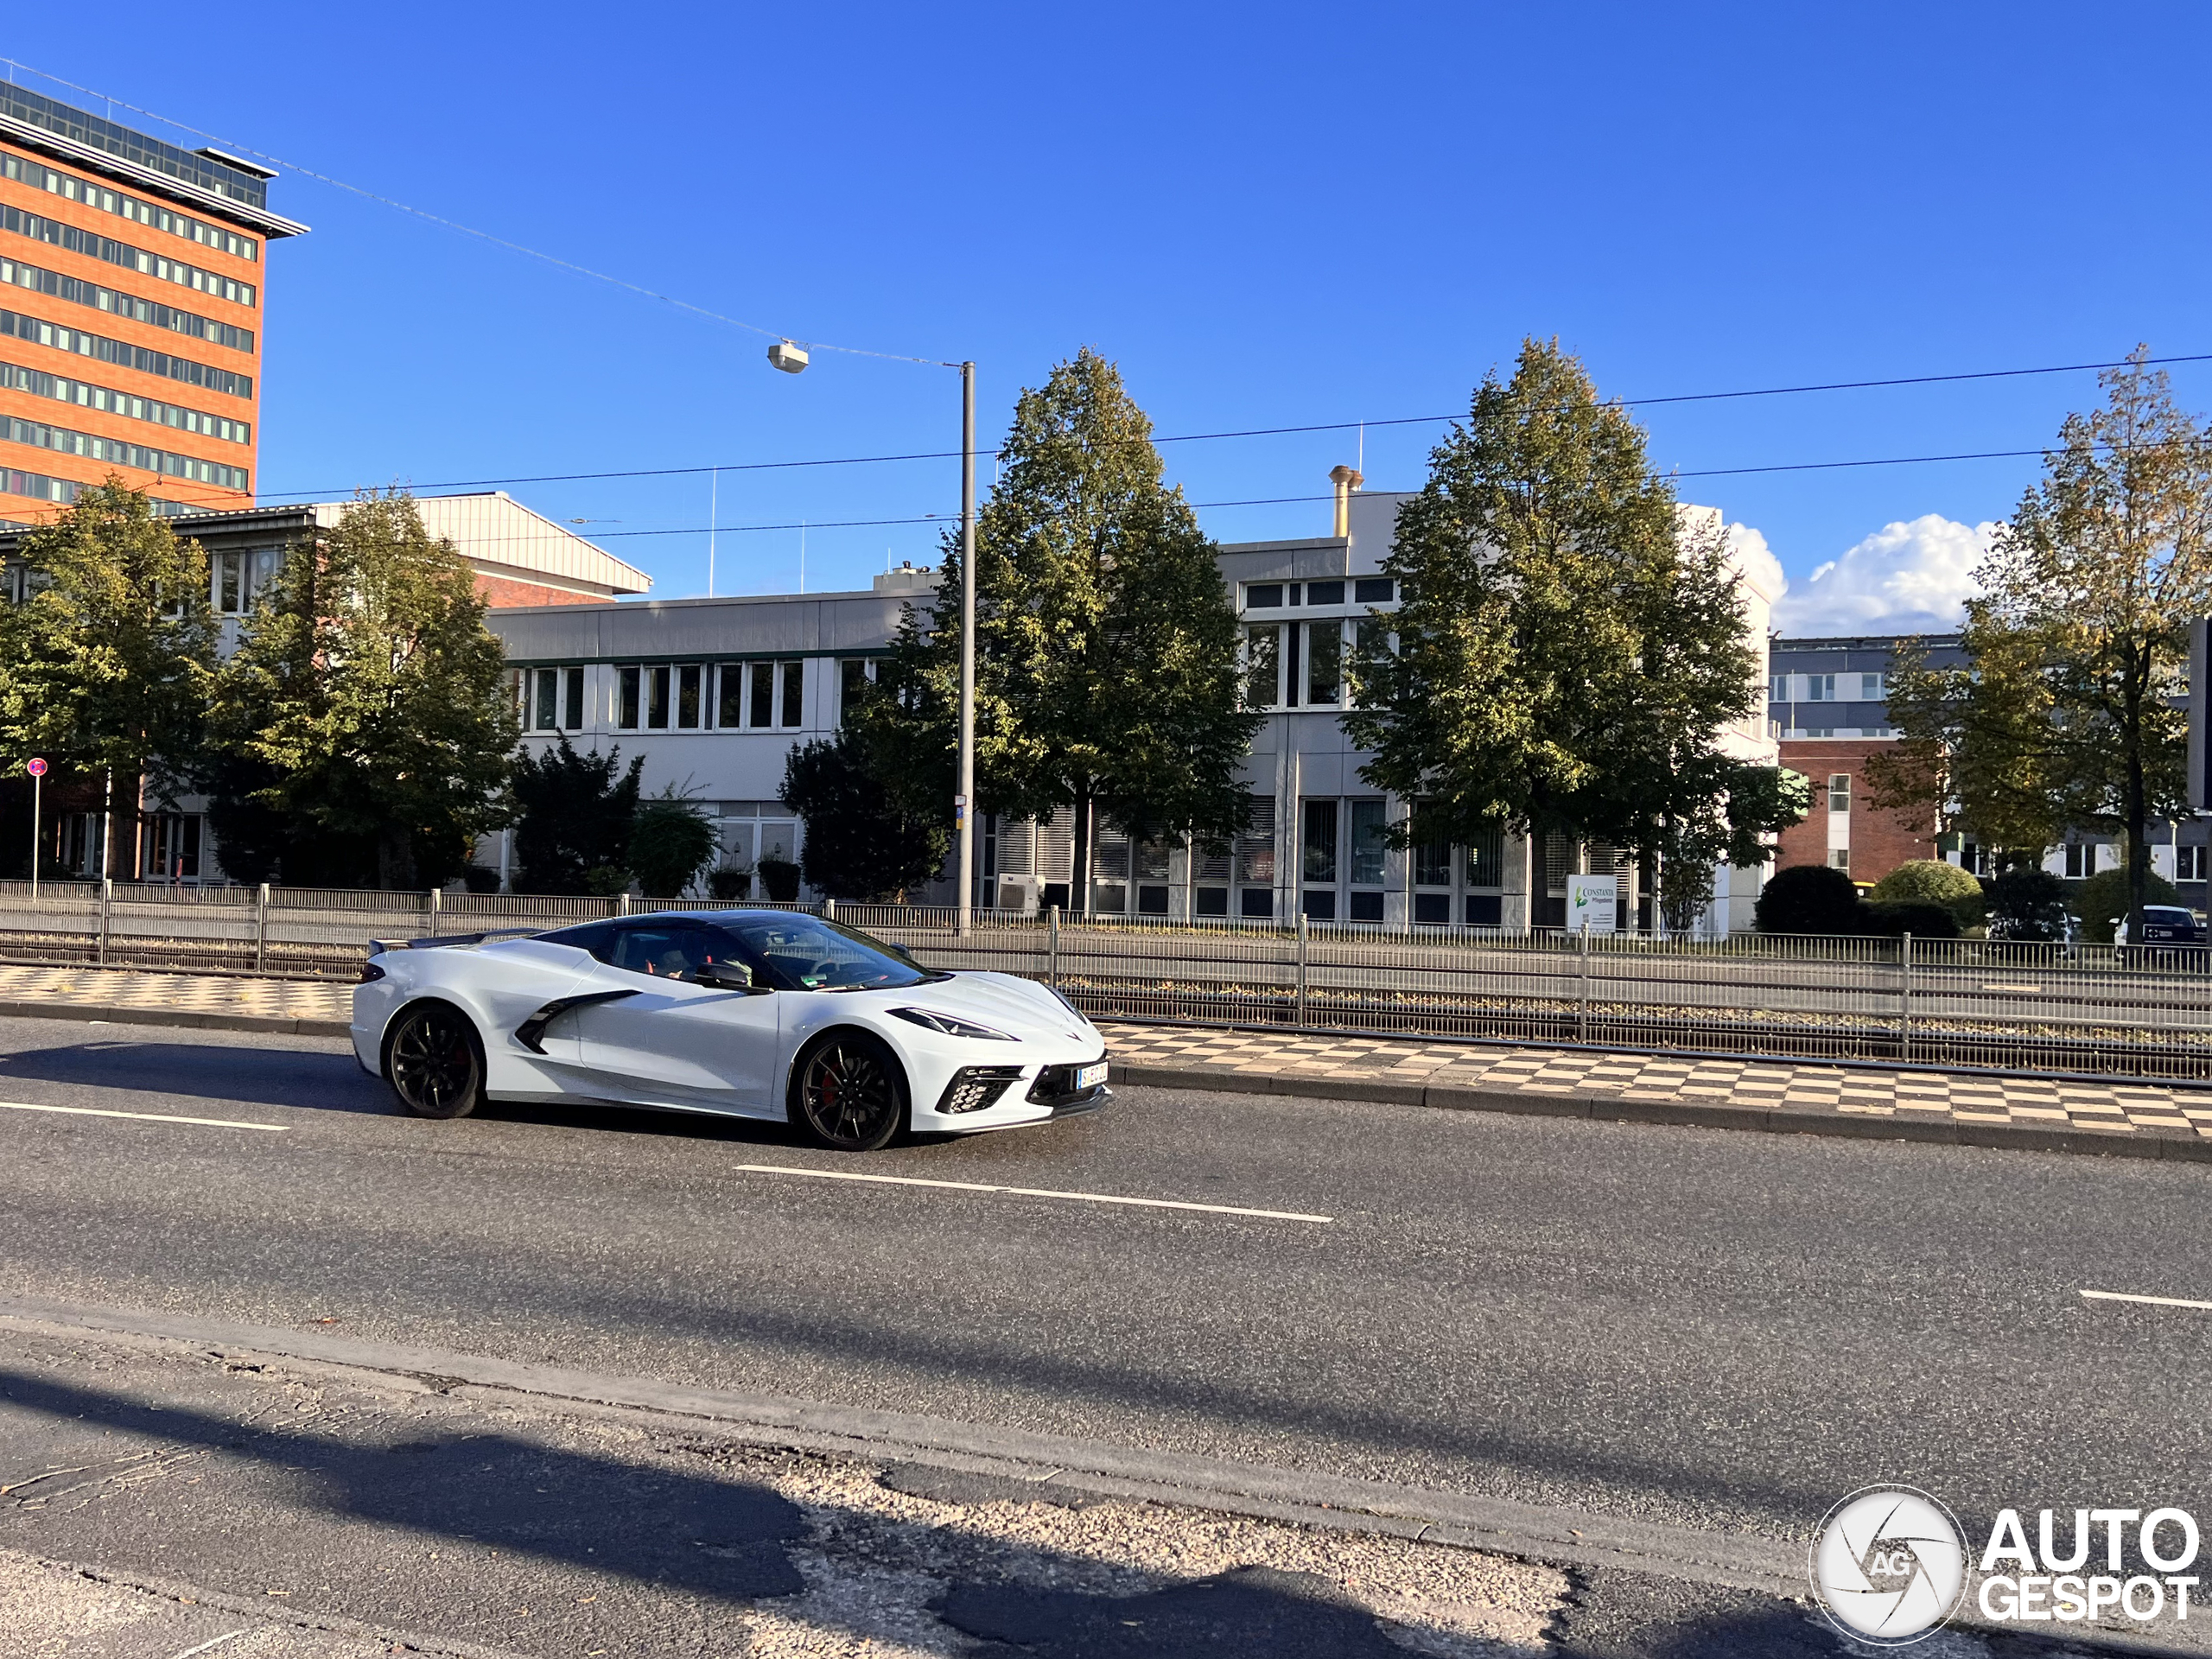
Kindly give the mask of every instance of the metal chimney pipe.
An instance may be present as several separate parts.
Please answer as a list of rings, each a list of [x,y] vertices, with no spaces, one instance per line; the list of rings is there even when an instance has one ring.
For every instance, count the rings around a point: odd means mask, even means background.
[[[1332,469],[1329,476],[1334,486],[1334,536],[1338,538],[1349,538],[1350,494],[1363,485],[1363,475],[1353,467],[1340,464]]]

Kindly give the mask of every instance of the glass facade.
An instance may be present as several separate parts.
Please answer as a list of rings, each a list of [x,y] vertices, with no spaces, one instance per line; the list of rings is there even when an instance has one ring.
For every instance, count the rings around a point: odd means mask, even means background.
[[[80,254],[235,303],[252,308],[257,302],[256,285],[224,276],[11,206],[0,204],[0,230],[25,237],[43,245]]]
[[[246,169],[167,143],[140,132],[12,84],[0,85],[0,114],[126,160],[203,190],[266,211],[266,180]]]
[[[245,398],[253,397],[254,383],[251,376],[177,357],[0,308],[0,336],[19,339],[91,359]]]
[[[73,504],[91,484],[0,467],[0,493],[22,496],[44,503]],[[204,504],[188,503],[149,497],[149,504],[156,515],[173,516],[207,511]]]
[[[0,284],[19,288],[250,353],[254,351],[254,331],[198,315],[161,302],[144,300],[86,281],[6,258],[0,258]]]
[[[30,157],[0,153],[0,176],[178,237],[248,261],[258,261],[259,240],[157,204],[148,202],[90,181],[59,172]]]

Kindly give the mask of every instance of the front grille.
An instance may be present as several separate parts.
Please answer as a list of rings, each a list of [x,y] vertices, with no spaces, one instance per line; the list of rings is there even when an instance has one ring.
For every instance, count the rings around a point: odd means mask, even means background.
[[[1044,1066],[1027,1094],[1027,1100],[1035,1104],[1055,1105],[1095,1093],[1097,1088],[1078,1091],[1075,1086],[1075,1076],[1085,1065],[1096,1061]]]
[[[956,1073],[936,1107],[939,1114],[957,1115],[981,1111],[995,1103],[1020,1075],[1020,1066],[969,1066]]]

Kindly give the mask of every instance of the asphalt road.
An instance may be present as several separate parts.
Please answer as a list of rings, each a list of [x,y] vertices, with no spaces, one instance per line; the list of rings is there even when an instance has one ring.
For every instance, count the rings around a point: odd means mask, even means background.
[[[1109,1112],[1047,1128],[844,1160],[799,1147],[779,1129],[610,1112],[512,1109],[448,1124],[402,1118],[336,1041],[28,1021],[0,1021],[0,1101],[226,1120],[282,1130],[0,1109],[0,1263],[17,1294],[284,1325],[333,1320],[354,1335],[608,1372],[867,1405],[1798,1538],[1841,1496],[1870,1482],[1912,1482],[1946,1498],[1977,1534],[1999,1505],[2212,1508],[2207,1311],[2083,1300],[2084,1287],[2212,1301],[2212,1168],[1130,1089]],[[1186,1210],[741,1170],[748,1164],[1215,1206]]]

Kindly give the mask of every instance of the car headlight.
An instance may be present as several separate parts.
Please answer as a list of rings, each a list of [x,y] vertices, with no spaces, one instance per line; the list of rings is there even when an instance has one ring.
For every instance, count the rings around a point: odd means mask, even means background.
[[[965,1039],[1009,1041],[1020,1040],[1007,1033],[966,1019],[936,1011],[916,1007],[899,1007],[890,1011],[893,1016],[946,1036]]]

